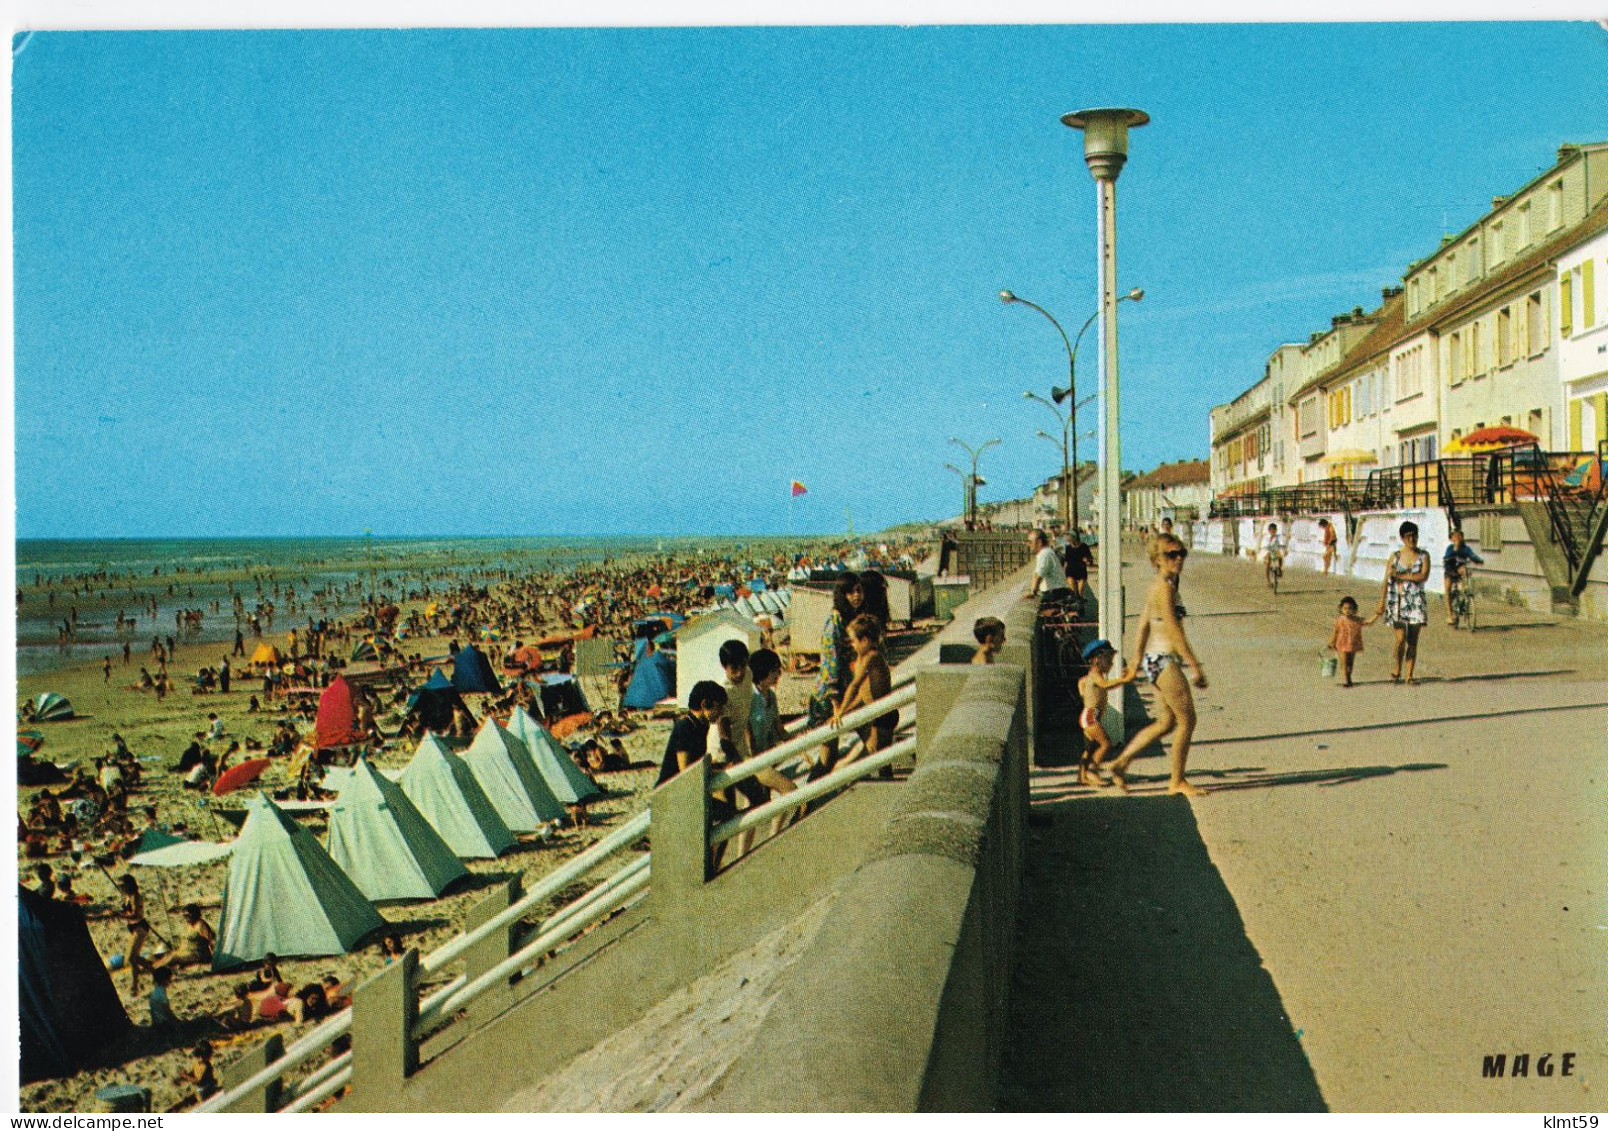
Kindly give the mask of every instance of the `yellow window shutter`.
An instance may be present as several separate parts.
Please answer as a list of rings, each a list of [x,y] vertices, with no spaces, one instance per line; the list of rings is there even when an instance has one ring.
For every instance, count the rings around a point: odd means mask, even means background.
[[[1582,307],[1582,328],[1588,328],[1595,325],[1594,290],[1594,261],[1588,258],[1582,265],[1581,289]]]
[[[1565,271],[1560,275],[1559,284],[1559,319],[1561,335],[1566,338],[1572,336],[1572,280],[1569,272]]]
[[[1608,436],[1608,392],[1598,392],[1593,399],[1596,420],[1595,437],[1600,445]]]
[[[1576,399],[1569,402],[1569,416],[1568,420],[1569,438],[1569,446],[1571,451],[1579,451],[1582,446],[1582,428],[1583,404],[1581,400]]]

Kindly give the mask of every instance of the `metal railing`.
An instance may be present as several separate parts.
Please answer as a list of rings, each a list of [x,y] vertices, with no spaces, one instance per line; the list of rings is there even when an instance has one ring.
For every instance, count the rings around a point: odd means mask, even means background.
[[[472,976],[461,972],[420,1001],[408,1038],[416,1043],[443,1031],[456,1015],[483,993],[519,974],[528,974],[544,957],[644,895],[651,881],[651,853],[639,856],[544,919],[517,943],[509,957]],[[531,890],[472,930],[460,933],[418,961],[416,983],[445,969],[475,946],[518,923],[532,911],[651,831],[651,810],[642,812],[541,880]],[[857,746],[850,745],[846,762],[825,776],[723,822],[709,832],[709,845],[717,844],[842,789],[915,751],[915,739],[909,736],[872,755],[856,757]],[[880,700],[845,714],[838,722],[797,732],[774,748],[709,776],[708,791],[722,790],[831,741],[853,735],[856,729],[916,700],[914,677],[907,676]],[[352,1037],[353,1011],[349,1005],[290,1044],[278,1058],[196,1106],[196,1112],[220,1112],[310,1063],[343,1037]],[[344,1050],[279,1092],[280,1111],[309,1112],[351,1083],[353,1056]]]
[[[1585,532],[1576,530],[1566,507],[1555,504],[1584,494],[1565,485],[1563,479],[1583,461],[1594,457],[1590,452],[1547,452],[1532,443],[1468,455],[1376,469],[1363,481],[1334,478],[1212,500],[1208,516],[1217,519],[1437,507],[1447,508],[1456,524],[1463,509],[1530,501],[1546,502],[1555,537],[1573,553]],[[1591,499],[1593,504],[1603,496],[1600,490]]]

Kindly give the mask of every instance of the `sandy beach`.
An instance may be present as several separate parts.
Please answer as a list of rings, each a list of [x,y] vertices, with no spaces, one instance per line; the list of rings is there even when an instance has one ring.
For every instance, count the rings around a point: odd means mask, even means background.
[[[194,839],[227,840],[235,833],[169,770],[212,711],[222,719],[227,742],[251,739],[267,745],[283,712],[269,708],[252,714],[247,701],[261,694],[260,679],[237,678],[228,694],[191,695],[187,680],[163,700],[133,686],[149,653],[136,652],[126,666],[116,652],[109,681],[98,658],[71,662],[49,673],[19,677],[19,702],[48,690],[70,698],[76,717],[34,726],[45,735],[41,760],[87,765],[112,748],[112,734],[120,734],[142,764],[143,786],[129,798],[131,815],[154,803],[160,823]],[[231,1004],[233,987],[248,976],[249,968],[216,973],[202,967],[179,971],[168,991],[183,1031],[164,1035],[149,1028],[148,976],[137,994],[131,991],[128,971],[115,970],[112,978],[135,1029],[103,1053],[104,1067],[22,1086],[19,1098],[23,1111],[96,1111],[95,1092],[111,1084],[138,1084],[152,1089],[152,1110],[165,1110],[188,1093],[174,1078],[190,1064],[189,1048],[203,1035],[212,1041],[219,1068],[267,1035],[263,1028],[225,1035],[211,1021]],[[622,737],[632,768],[596,775],[607,796],[588,806],[586,825],[563,829],[544,842],[531,836],[498,859],[465,861],[472,875],[433,901],[380,904],[380,912],[406,945],[427,953],[456,933],[489,886],[518,872],[528,886],[646,807],[670,724],[669,718],[634,714],[637,729]],[[135,868],[154,931],[145,953],[164,949],[158,937],[179,938],[182,904],[199,901],[206,921],[217,927],[226,862],[183,868]],[[107,873],[86,852],[78,866],[61,853],[43,858],[59,873],[71,873],[76,891],[91,898],[86,907],[90,932],[104,959],[121,952],[128,938],[122,921],[107,915],[117,907],[112,878],[131,870],[121,861]],[[283,973],[295,986],[333,975],[348,985],[360,981],[384,965],[377,936],[347,955],[284,961]],[[228,644],[180,642],[169,669],[176,675],[221,662]],[[813,677],[789,675],[778,690],[784,712],[803,708]],[[404,766],[412,757],[418,742],[391,739],[373,762],[382,769]],[[582,681],[594,709],[614,708],[617,694],[598,679]],[[285,758],[269,767],[260,784],[269,794],[292,784]],[[407,649],[427,656],[446,655],[449,638],[426,636],[410,638]],[[295,618],[286,618],[262,638],[284,649]],[[242,809],[250,791],[205,800],[218,809]],[[321,840],[326,829],[322,813],[297,816]],[[401,709],[378,720],[386,735],[395,735]],[[22,881],[33,887],[32,860],[20,858]],[[18,802],[24,812],[39,789],[23,787]],[[299,1030],[295,1025],[276,1026],[288,1043]],[[136,642],[155,632],[143,618]],[[481,717],[480,696],[471,696],[470,707]],[[353,664],[349,671],[372,670],[373,664]],[[403,618],[419,604],[403,602]],[[416,686],[429,670],[409,678]]]

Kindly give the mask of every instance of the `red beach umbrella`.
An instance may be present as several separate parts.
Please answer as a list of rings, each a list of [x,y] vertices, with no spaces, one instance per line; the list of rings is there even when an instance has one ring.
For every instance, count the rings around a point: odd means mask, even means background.
[[[229,768],[220,775],[213,788],[214,795],[222,796],[256,781],[270,764],[270,760],[265,758],[247,760]]]
[[[1538,443],[1539,437],[1529,431],[1509,426],[1500,425],[1477,429],[1449,443],[1445,450],[1449,452],[1482,452],[1509,446]]]

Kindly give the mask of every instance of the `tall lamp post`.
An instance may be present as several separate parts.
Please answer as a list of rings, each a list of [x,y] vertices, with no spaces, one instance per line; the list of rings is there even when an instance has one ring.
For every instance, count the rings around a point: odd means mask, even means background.
[[[951,463],[945,463],[945,468],[952,471],[962,478],[963,484],[963,499],[962,512],[963,520],[969,520],[972,507],[972,481],[970,475],[965,471]]]
[[[1143,111],[1125,108],[1095,108],[1063,115],[1062,124],[1083,131],[1085,161],[1097,184],[1099,224],[1098,256],[1101,325],[1099,344],[1102,376],[1099,437],[1100,524],[1098,553],[1100,633],[1105,639],[1120,643],[1124,625],[1123,590],[1121,575],[1119,402],[1118,381],[1116,266],[1116,182],[1127,159],[1129,130],[1147,124],[1150,119]],[[1114,704],[1120,713],[1122,697],[1114,697]]]
[[[1002,442],[998,437],[987,441],[975,449],[956,437],[951,437],[949,442],[963,448],[971,456],[970,497],[967,518],[970,525],[975,529],[977,508],[976,497],[976,487],[980,481],[978,475],[978,461],[983,451]]]
[[[1075,359],[1083,336],[1100,313],[1099,309],[1087,319],[1080,329],[1076,338],[1069,342],[1067,336],[1058,321],[1044,308],[1005,289],[1000,292],[1000,299],[1007,305],[1015,303],[1029,307],[1044,316],[1054,327],[1062,338],[1069,360],[1069,383],[1065,388],[1052,387],[1051,394],[1056,404],[1075,397]],[[1067,475],[1067,461],[1064,456],[1060,514],[1062,526],[1076,529],[1078,522],[1075,482],[1070,484]],[[1142,301],[1145,294],[1143,289],[1135,288],[1116,300]],[[1064,431],[1075,422],[1076,412],[1087,403],[1087,399],[1072,406],[1070,423],[1062,420]],[[1078,467],[1075,435],[1072,442],[1070,463],[1073,471]],[[1036,394],[1029,392],[1024,397],[1044,403],[1048,403]],[[1066,494],[1069,489],[1072,493],[1071,509],[1067,506]],[[1062,418],[1057,411],[1058,422]]]

